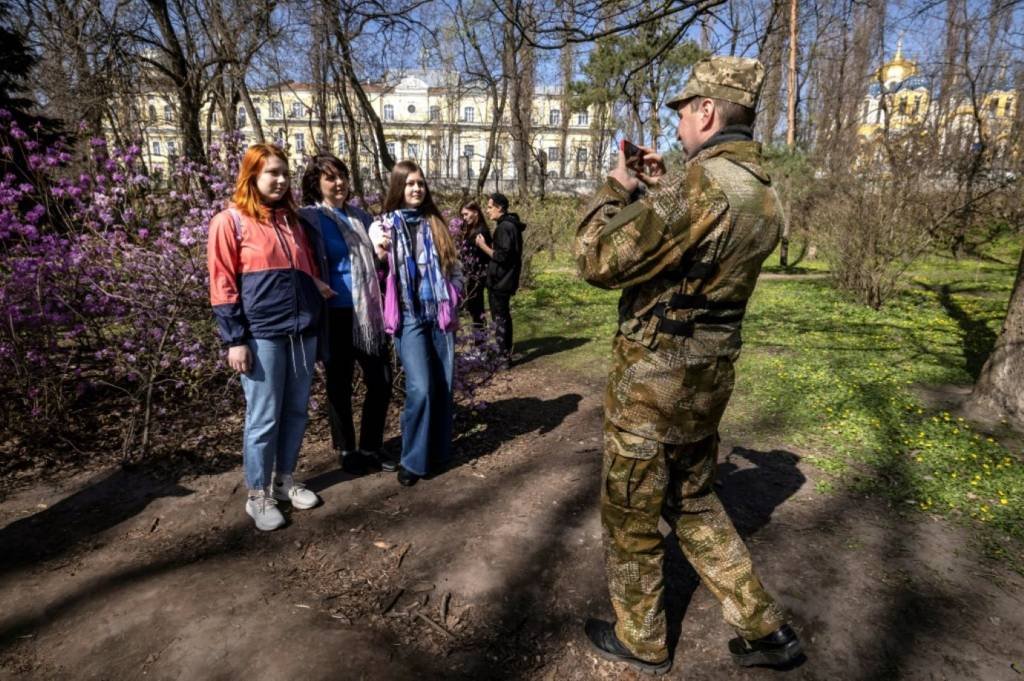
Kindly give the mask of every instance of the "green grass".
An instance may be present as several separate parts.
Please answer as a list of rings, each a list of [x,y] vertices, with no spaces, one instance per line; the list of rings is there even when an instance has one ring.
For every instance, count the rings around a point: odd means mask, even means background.
[[[879,312],[857,304],[823,278],[762,279],[750,304],[744,328],[745,345],[737,369],[737,387],[722,427],[729,436],[755,445],[794,446],[827,475],[815,488],[823,494],[844,487],[884,494],[904,507],[961,519],[987,529],[980,535],[990,555],[1006,559],[1016,570],[1024,570],[1019,544],[1024,538],[1024,466],[1018,446],[1001,444],[954,414],[929,406],[920,393],[923,386],[972,384],[999,331],[1015,275],[1021,242],[1009,240],[996,244],[985,259],[952,260],[939,254],[923,260],[908,278],[906,289]],[[576,278],[567,262],[541,263],[535,288],[516,297],[517,345],[543,347],[557,338],[576,340],[546,360],[598,378],[607,371],[610,342],[615,326],[617,293],[597,290]]]

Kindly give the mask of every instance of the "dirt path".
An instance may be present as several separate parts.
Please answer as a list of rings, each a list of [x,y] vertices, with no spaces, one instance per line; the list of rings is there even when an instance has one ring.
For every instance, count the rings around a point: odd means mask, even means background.
[[[119,470],[26,489],[0,504],[0,678],[63,679],[624,679],[639,678],[586,652],[580,626],[586,615],[609,616],[596,508],[600,462],[600,386],[538,361],[517,368],[491,389],[482,423],[460,440],[457,466],[410,489],[400,488],[390,474],[354,478],[338,472],[324,441],[313,441],[305,450],[303,474],[326,501],[321,508],[292,515],[288,527],[270,534],[256,533],[244,513],[239,471],[174,480]],[[790,611],[808,646],[808,660],[784,676],[795,679],[1023,680],[1024,673],[1024,579],[979,561],[968,531],[920,514],[905,514],[874,499],[815,493],[815,470],[792,451],[752,451],[724,435],[721,495],[748,542],[765,581]],[[776,671],[734,669],[724,646],[730,635],[716,604],[669,541],[670,619],[678,644],[671,679],[781,679]]]

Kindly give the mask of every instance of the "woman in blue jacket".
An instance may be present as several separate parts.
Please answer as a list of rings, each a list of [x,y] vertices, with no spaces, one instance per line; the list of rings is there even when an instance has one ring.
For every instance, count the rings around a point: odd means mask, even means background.
[[[345,470],[354,473],[365,473],[368,466],[376,464],[382,445],[392,381],[388,343],[384,328],[380,277],[384,263],[377,258],[366,231],[372,219],[365,211],[347,203],[350,196],[350,175],[346,164],[331,154],[320,154],[311,159],[302,177],[303,202],[307,207],[300,210],[300,217],[320,237],[321,265],[325,280],[337,294],[326,301],[327,311],[325,366],[329,417],[333,445]],[[353,421],[352,402],[354,367],[359,363],[366,389],[357,443]]]

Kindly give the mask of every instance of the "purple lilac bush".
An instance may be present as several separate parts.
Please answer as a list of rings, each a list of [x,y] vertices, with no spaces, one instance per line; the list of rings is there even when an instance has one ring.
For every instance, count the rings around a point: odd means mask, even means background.
[[[502,349],[496,338],[496,330],[492,323],[480,329],[470,323],[468,313],[463,313],[461,319],[463,324],[456,334],[456,345],[453,387],[456,398],[473,412],[486,407],[486,403],[480,399],[478,393],[502,368],[506,360],[502,355]],[[443,210],[444,215],[449,225],[449,230],[458,248],[464,274],[480,269],[475,250],[464,235],[465,225],[461,217],[451,217],[449,211]]]
[[[205,251],[207,225],[232,187],[240,152],[237,138],[212,147],[209,165],[178,162],[161,183],[143,166],[140,147],[109,148],[105,139],[91,139],[86,152],[74,155],[63,141],[44,148],[2,111],[0,114],[0,275],[0,309],[4,314],[0,338],[0,379],[5,397],[1,413],[4,432],[25,437],[75,430],[68,421],[73,413],[84,417],[90,409],[113,412],[122,429],[124,454],[149,447],[156,418],[169,408],[199,399],[224,374],[209,307]],[[29,167],[16,168],[11,162],[16,145],[23,147]]]

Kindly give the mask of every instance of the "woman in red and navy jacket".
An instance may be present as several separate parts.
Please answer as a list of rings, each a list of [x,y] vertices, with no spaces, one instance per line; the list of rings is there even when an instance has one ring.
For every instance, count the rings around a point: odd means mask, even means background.
[[[231,206],[214,217],[209,228],[208,257],[211,302],[231,368],[239,372],[247,403],[243,443],[244,470],[248,491],[246,510],[260,530],[273,530],[285,523],[275,501],[290,501],[293,508],[312,508],[320,501],[314,493],[292,479],[308,418],[307,410],[325,299],[333,293],[320,279],[314,242],[300,225],[290,187],[288,162],[284,151],[275,145],[260,144],[250,147],[243,158]]]

